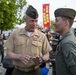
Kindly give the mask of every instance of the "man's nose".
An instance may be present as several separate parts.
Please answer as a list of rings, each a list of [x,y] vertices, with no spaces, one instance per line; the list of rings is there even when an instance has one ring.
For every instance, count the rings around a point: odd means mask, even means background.
[[[34,21],[33,24],[34,25],[36,25],[38,23]]]

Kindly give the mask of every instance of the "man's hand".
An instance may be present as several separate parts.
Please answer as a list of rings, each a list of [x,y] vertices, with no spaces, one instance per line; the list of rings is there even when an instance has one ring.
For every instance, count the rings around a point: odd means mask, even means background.
[[[37,57],[32,57],[32,59],[37,66],[38,64],[42,63],[42,59],[40,57],[36,56]]]
[[[19,55],[18,59],[19,57],[19,61],[24,62],[22,63],[27,64],[31,58],[31,56],[24,54],[26,55],[20,55],[19,53],[18,57]]]
[[[7,53],[7,55],[10,59],[22,62],[25,64],[26,64],[30,61],[31,57],[30,55],[24,54],[17,54],[12,52],[8,50]]]

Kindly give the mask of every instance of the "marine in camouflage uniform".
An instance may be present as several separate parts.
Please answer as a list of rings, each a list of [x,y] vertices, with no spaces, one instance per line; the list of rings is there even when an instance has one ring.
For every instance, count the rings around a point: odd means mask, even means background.
[[[56,32],[58,32],[62,37],[62,38],[58,46],[57,51],[58,51],[56,57],[56,69],[57,75],[76,75],[76,37],[75,37],[73,32],[70,30],[73,23],[73,21],[76,15],[76,11],[70,8],[60,8],[56,10],[55,9],[54,15],[55,13],[55,23],[54,24]]]

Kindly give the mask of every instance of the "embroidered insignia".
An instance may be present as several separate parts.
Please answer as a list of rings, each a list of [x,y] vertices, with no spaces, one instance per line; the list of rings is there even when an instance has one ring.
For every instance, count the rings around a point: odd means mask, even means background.
[[[34,35],[33,40],[37,41],[38,40],[40,36],[36,35]]]

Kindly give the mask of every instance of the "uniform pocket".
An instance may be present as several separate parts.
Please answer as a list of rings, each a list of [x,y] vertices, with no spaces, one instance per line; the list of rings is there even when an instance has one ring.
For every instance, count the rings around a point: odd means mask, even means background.
[[[24,41],[18,42],[18,41],[14,43],[14,45],[15,49],[14,49],[16,53],[23,53],[23,52],[25,48],[25,42]]]
[[[37,41],[34,41],[33,40],[32,45],[37,46],[42,46],[42,43]]]
[[[19,41],[15,42],[15,45],[19,45],[19,46],[24,44],[24,42],[17,42]]]
[[[38,41],[32,41],[32,54],[35,55],[39,55],[42,49],[42,43]]]

